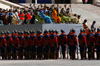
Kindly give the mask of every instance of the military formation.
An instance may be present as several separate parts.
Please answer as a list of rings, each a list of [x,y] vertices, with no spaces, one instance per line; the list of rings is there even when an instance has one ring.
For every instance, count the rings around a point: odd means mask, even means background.
[[[3,60],[10,59],[8,60],[12,59],[16,59],[14,60],[21,59],[58,59],[60,58],[67,59],[65,58],[70,59],[79,59],[78,46],[80,49],[80,55],[82,60],[87,59],[100,59],[100,28],[98,28],[96,33],[94,29],[88,30],[89,31],[88,34],[87,34],[85,29],[80,29],[80,33],[79,36],[77,36],[75,31],[74,29],[70,29],[70,30],[69,34],[66,34],[64,30],[61,29],[61,34],[59,34],[59,31],[51,29],[49,30],[45,30],[43,34],[42,34],[41,30],[37,30],[37,32],[36,32],[33,30],[28,31],[28,30],[21,31],[13,30],[12,33],[12,35],[9,30],[5,31],[6,32],[1,31],[0,42],[0,52],[2,59]],[[59,53],[60,51],[60,55]],[[77,54],[77,58],[76,56]],[[78,38],[78,41],[77,39]]]

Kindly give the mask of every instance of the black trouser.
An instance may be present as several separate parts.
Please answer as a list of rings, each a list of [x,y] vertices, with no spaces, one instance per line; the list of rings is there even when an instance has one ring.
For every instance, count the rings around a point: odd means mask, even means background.
[[[81,0],[83,1],[83,4],[85,4],[85,0]]]
[[[87,4],[88,3],[89,4],[93,4],[93,0],[88,0]]]
[[[32,3],[35,3],[35,0],[32,0]]]

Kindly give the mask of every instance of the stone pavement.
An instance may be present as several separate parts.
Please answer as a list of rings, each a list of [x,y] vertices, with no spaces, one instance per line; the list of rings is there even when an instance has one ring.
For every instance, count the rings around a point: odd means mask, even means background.
[[[100,61],[98,60],[71,60],[63,59],[65,60],[61,59],[57,59],[59,60],[0,60],[0,66],[100,66]]]
[[[81,15],[82,23],[84,19],[87,19],[88,21],[88,23],[87,21],[89,28],[94,20],[98,23],[96,23],[96,27],[99,27],[100,25],[100,7],[97,7],[90,4],[82,5],[84,4],[76,4],[78,5],[72,4],[72,12],[77,14]]]

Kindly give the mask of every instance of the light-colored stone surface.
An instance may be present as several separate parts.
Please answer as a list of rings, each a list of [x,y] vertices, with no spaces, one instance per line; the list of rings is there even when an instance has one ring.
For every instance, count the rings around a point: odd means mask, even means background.
[[[83,23],[84,18],[85,19],[89,20],[88,21],[88,27],[89,25],[89,28],[94,20],[98,23],[96,23],[96,27],[99,27],[100,25],[100,7],[98,7],[88,4],[89,5],[78,4],[80,5],[76,4],[78,5],[73,4],[72,7],[73,13],[75,13],[81,15],[82,17],[81,18]]]
[[[89,60],[91,61],[87,60],[89,61],[85,60],[65,60],[67,59],[63,60],[62,59],[60,60],[14,60],[16,61],[12,60],[8,60],[0,61],[0,66],[100,66],[100,61],[96,60]]]

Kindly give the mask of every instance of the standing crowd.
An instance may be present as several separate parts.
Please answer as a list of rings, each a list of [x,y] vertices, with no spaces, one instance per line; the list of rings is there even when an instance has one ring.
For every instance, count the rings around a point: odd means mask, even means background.
[[[81,15],[73,14],[72,15],[72,10],[71,5],[67,6],[65,3],[64,7],[65,8],[63,8],[57,4],[57,8],[55,4],[51,5],[52,6],[47,6],[45,3],[44,6],[42,4],[38,5],[38,6],[37,8],[34,4],[33,7],[31,3],[30,8],[24,8],[18,9],[20,8],[16,7],[9,9],[1,9],[0,7],[0,25],[12,25],[10,24],[14,25],[27,24],[42,23],[75,23],[79,24],[77,23],[81,24],[81,18],[80,20]]]
[[[33,30],[29,30],[31,31],[26,30],[22,31],[18,31],[16,30],[12,31],[12,33],[11,35],[9,31],[2,32],[4,31],[1,32],[0,41],[0,49],[1,53],[0,51],[3,60],[6,59],[59,59],[61,57],[64,59],[70,59],[68,58],[72,59],[79,59],[78,46],[80,49],[80,53],[81,59],[100,59],[100,28],[98,28],[96,33],[94,29],[88,29],[88,34],[87,34],[85,29],[80,29],[80,33],[77,37],[75,30],[73,29],[71,29],[69,33],[67,34],[69,35],[66,34],[64,30],[61,29],[61,34],[59,34],[59,31],[55,30],[48,30],[50,31],[45,30],[43,35],[41,31],[42,30],[37,30],[37,35],[36,32]],[[60,53],[59,55],[59,51],[61,51]],[[78,37],[78,41],[77,39]],[[61,46],[61,50],[60,48]],[[67,50],[67,54],[66,52]],[[87,55],[88,53],[88,57]],[[76,57],[77,54],[77,58]]]

